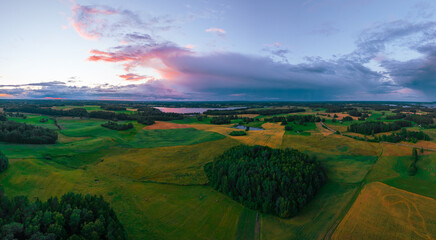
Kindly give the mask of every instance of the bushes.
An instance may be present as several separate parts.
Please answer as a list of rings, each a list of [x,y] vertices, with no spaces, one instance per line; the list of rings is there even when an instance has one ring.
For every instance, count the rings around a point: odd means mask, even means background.
[[[110,121],[106,122],[108,123],[101,124],[102,127],[108,128],[114,130],[121,131],[131,129],[133,128],[133,124],[132,123],[124,124],[120,124]]]
[[[127,239],[125,231],[112,208],[101,196],[95,196],[70,193],[64,194],[60,199],[53,197],[44,202],[37,199],[32,203],[25,197],[16,197],[10,200],[0,192],[0,239],[81,239],[117,239],[122,240]]]
[[[55,144],[58,138],[58,134],[53,130],[46,128],[40,127],[38,126],[28,125],[24,123],[19,123],[12,121],[5,121],[0,123],[0,141],[13,143],[34,144]]]
[[[8,159],[0,150],[0,173],[4,171],[8,168],[9,164]]]
[[[141,117],[137,120],[138,122],[139,123],[145,125],[151,125],[155,123],[155,121],[149,118],[145,117]]]
[[[229,133],[229,135],[234,136],[242,136],[247,135],[246,131],[233,131]]]
[[[326,175],[323,167],[315,159],[310,157],[306,154],[293,149],[272,149],[268,147],[260,146],[250,146],[242,145],[231,148],[216,158],[213,162],[206,164],[204,168],[211,185],[216,189],[228,195],[235,200],[240,202],[247,207],[271,214],[286,218],[295,216],[315,195],[320,188],[326,181]]]

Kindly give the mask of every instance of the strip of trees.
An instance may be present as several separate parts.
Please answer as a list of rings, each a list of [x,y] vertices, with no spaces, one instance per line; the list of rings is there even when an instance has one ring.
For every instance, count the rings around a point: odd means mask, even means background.
[[[267,109],[249,110],[243,109],[245,110],[238,109],[240,110],[208,110],[204,112],[204,114],[209,115],[231,115],[250,114],[256,114],[268,116],[268,115],[283,114],[294,113],[301,112],[305,112],[306,110],[302,108],[284,108],[276,109],[272,108],[274,109]]]
[[[104,200],[102,196],[95,196],[70,193],[64,194],[60,199],[53,197],[44,202],[37,199],[31,203],[26,197],[15,197],[10,199],[0,192],[0,239],[15,239],[19,240],[30,239],[42,239],[46,240],[65,239],[84,240],[113,239],[122,240],[127,239],[126,233],[123,227],[109,203]]]
[[[233,131],[229,133],[229,135],[234,136],[243,136],[247,135],[246,131]]]
[[[46,128],[32,125],[28,125],[24,123],[20,123],[13,121],[0,121],[0,141],[5,142],[27,144],[55,144],[58,138],[58,135],[56,131]]]
[[[273,149],[263,146],[253,146],[239,145],[228,150],[216,158],[213,162],[206,164],[204,168],[211,185],[217,190],[226,194],[235,200],[252,209],[259,210],[265,213],[272,214],[285,218],[294,216],[311,200],[326,181],[326,174],[324,169],[316,159],[298,151],[293,149]]]
[[[134,128],[132,123],[120,124],[112,121],[108,121],[108,122],[100,125],[103,127],[108,128],[113,130],[122,131]]]
[[[376,141],[383,141],[397,143],[402,141],[406,141],[410,142],[415,143],[419,140],[423,140],[430,141],[431,139],[428,135],[421,131],[408,131],[405,129],[403,129],[399,132],[395,132],[389,135],[384,135],[377,137],[376,135],[375,140]]]
[[[387,124],[382,122],[371,122],[356,123],[349,126],[347,130],[351,132],[359,133],[367,135],[379,133],[384,132],[395,131],[400,129],[404,127],[408,127],[412,126],[411,122],[409,121],[399,120],[401,121],[396,121],[392,123]]]

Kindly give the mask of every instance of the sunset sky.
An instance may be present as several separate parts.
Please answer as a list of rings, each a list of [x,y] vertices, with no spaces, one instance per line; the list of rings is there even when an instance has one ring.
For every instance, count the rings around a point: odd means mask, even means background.
[[[121,1],[15,0],[1,0],[0,8],[0,98],[61,99],[106,99],[154,101],[243,100],[269,101],[284,100],[312,101],[327,100],[343,100],[436,101],[436,1],[386,0],[323,0],[279,1],[252,0],[234,1],[131,0]]]

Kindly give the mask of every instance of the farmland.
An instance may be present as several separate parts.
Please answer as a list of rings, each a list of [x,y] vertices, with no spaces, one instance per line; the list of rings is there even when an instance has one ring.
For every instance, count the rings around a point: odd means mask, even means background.
[[[108,120],[85,117],[51,116],[25,113],[26,117],[8,117],[12,121],[46,127],[58,132],[58,143],[37,145],[27,144],[0,143],[0,149],[9,159],[9,168],[0,174],[0,187],[8,197],[24,195],[30,199],[39,198],[45,200],[52,196],[59,196],[69,191],[102,195],[112,206],[126,229],[129,239],[344,239],[360,238],[401,239],[435,239],[436,175],[436,152],[424,149],[417,162],[418,172],[413,177],[407,174],[413,146],[430,148],[436,145],[434,128],[424,130],[433,140],[414,143],[403,141],[403,145],[366,141],[335,133],[325,128],[318,122],[305,123],[287,122],[294,127],[292,131],[285,130],[285,126],[279,122],[255,121],[248,123],[264,130],[248,130],[244,136],[229,136],[238,120],[220,125],[210,124],[211,117],[186,116],[181,120],[157,121],[152,125],[146,126],[134,120],[119,120],[118,123],[132,123],[134,128],[123,131],[112,130],[100,126]],[[209,186],[203,166],[228,149],[241,144],[268,146],[274,148],[293,148],[315,157],[325,167],[328,180],[313,199],[294,218],[282,218],[249,209]],[[346,132],[348,123],[333,122],[331,117],[325,117],[325,124],[335,130]],[[307,107],[311,114],[327,115],[324,108]],[[382,113],[378,111],[373,113],[371,120],[384,121]],[[100,111],[99,104],[84,107],[89,111]],[[82,106],[68,105],[53,107],[59,109],[68,109]],[[348,115],[345,111],[338,114],[342,117]],[[387,222],[388,229],[379,227]],[[245,116],[265,118],[255,114]],[[360,123],[366,120],[353,120]],[[45,117],[48,121],[40,122]]]

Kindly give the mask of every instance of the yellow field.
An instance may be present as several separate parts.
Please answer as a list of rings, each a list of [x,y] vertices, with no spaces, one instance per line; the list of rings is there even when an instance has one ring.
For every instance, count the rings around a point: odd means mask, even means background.
[[[327,136],[333,134],[335,133],[323,127],[321,123],[320,122],[316,122],[316,125],[318,130],[323,136]]]
[[[379,182],[375,182],[366,185],[354,203],[333,234],[331,238],[340,240],[345,239],[436,239],[436,200],[392,187]]]
[[[235,128],[232,128],[232,125],[215,125],[197,124],[193,124],[189,125],[199,130],[210,131],[219,133],[230,137],[244,144],[251,145],[259,145],[268,146],[273,148],[277,148],[281,147],[284,133],[285,133],[284,126],[281,126],[280,123],[266,123],[261,126],[266,130],[248,131],[246,136],[229,136],[229,132],[235,131]]]

